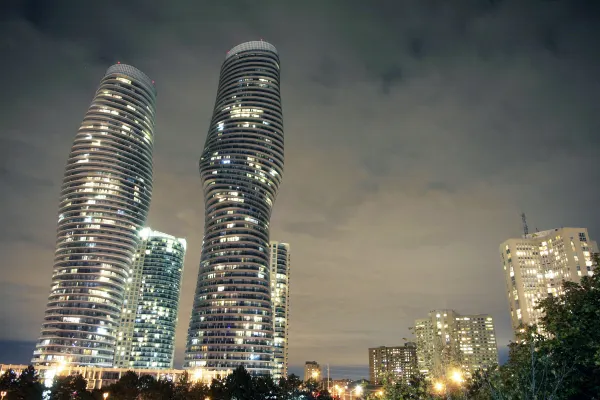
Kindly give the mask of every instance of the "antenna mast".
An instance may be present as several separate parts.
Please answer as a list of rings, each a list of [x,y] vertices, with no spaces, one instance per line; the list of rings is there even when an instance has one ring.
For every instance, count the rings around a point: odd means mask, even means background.
[[[522,220],[523,228],[524,235],[528,235],[529,232],[527,222],[525,213],[522,213],[521,216]]]

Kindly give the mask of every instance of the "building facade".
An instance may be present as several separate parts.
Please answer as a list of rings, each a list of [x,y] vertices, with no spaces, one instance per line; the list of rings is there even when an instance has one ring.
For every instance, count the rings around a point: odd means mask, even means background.
[[[140,232],[141,241],[134,258],[126,291],[124,304],[119,326],[115,356],[114,366],[118,368],[149,369],[172,369],[175,346],[175,336],[186,248],[186,240],[144,227]]]
[[[271,295],[273,311],[273,320],[274,350],[273,359],[274,365],[272,374],[274,379],[278,379],[282,377],[287,377],[288,363],[288,343],[289,321],[289,286],[291,259],[290,244],[271,241],[270,245],[271,249],[270,275],[271,281]]]
[[[397,379],[400,379],[407,383],[418,374],[417,351],[417,347],[415,343],[409,342],[402,346],[397,346],[389,347],[383,346],[375,348],[369,348],[369,360],[370,382],[374,385],[380,385],[384,383],[384,379],[388,376],[393,376]]]
[[[186,346],[185,367],[213,370],[230,370],[242,365],[253,375],[271,374],[273,367],[273,314],[270,283],[270,251],[269,228],[271,213],[282,179],[284,159],[283,124],[279,82],[279,59],[276,48],[267,42],[257,41],[240,44],[229,51],[222,67],[215,106],[200,164],[200,173],[204,191],[205,209],[205,222],[200,267]]]
[[[494,326],[492,317],[486,314],[468,315],[461,315],[453,310],[435,310],[430,312],[427,318],[416,320],[414,330],[416,338],[419,373],[436,378],[445,377],[457,370],[470,377],[477,370],[487,370],[494,366],[498,365],[498,352]]]
[[[318,362],[314,361],[306,361],[305,363],[304,374],[304,382],[307,382],[309,380],[313,380],[319,382],[320,382],[321,378],[321,368]]]
[[[557,296],[562,294],[562,280],[579,282],[582,276],[593,275],[593,266],[592,254],[598,252],[597,243],[590,240],[587,228],[562,228],[528,234],[520,238],[509,239],[500,245],[500,251],[502,263],[506,279],[506,288],[513,328],[515,334],[521,325],[530,325],[538,323],[542,315],[536,307],[540,301],[550,295]]]
[[[152,81],[144,73],[128,65],[118,64],[110,67],[103,78],[91,104],[77,133],[68,159],[60,196],[56,246],[51,288],[40,336],[32,360],[34,364],[51,364],[63,361],[82,366],[112,366],[114,355],[117,327],[121,312],[130,267],[138,242],[138,232],[145,224],[152,194],[152,161],[156,92]]]

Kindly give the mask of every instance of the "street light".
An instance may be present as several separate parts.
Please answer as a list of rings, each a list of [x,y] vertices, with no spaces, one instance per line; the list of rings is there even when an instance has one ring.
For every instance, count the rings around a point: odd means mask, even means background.
[[[103,394],[103,398],[106,399],[109,397],[109,393],[108,392],[104,392]]]
[[[435,383],[434,384],[434,390],[440,394],[444,392],[445,388],[445,386],[443,382],[439,381]]]
[[[356,394],[357,396],[361,396],[363,392],[363,390],[362,386],[358,385],[355,389]]]
[[[464,379],[462,374],[460,370],[454,370],[451,375],[450,378],[452,381],[459,385],[463,383]]]
[[[5,391],[1,391],[0,393],[1,399],[5,399],[4,398],[7,394],[7,392]]]

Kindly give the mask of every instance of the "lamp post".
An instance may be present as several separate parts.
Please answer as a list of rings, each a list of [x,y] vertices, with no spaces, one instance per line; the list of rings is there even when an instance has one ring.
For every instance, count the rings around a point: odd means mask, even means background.
[[[103,399],[107,399],[109,397],[109,393],[108,392],[104,392],[103,395]]]
[[[5,399],[3,398],[7,395],[7,391],[1,391],[0,393],[1,399]]]

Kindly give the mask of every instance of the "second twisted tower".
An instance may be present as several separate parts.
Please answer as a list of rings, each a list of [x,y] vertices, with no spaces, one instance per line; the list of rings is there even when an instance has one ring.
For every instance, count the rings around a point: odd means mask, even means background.
[[[216,101],[206,142],[200,161],[200,170],[205,202],[205,225],[199,274],[186,346],[186,367],[228,372],[241,365],[254,375],[270,374],[273,366],[273,322],[269,270],[269,225],[272,209],[282,178],[284,163],[284,144],[280,84],[280,69],[278,53],[274,46],[264,41],[254,41],[238,45],[229,51],[222,66]]]

